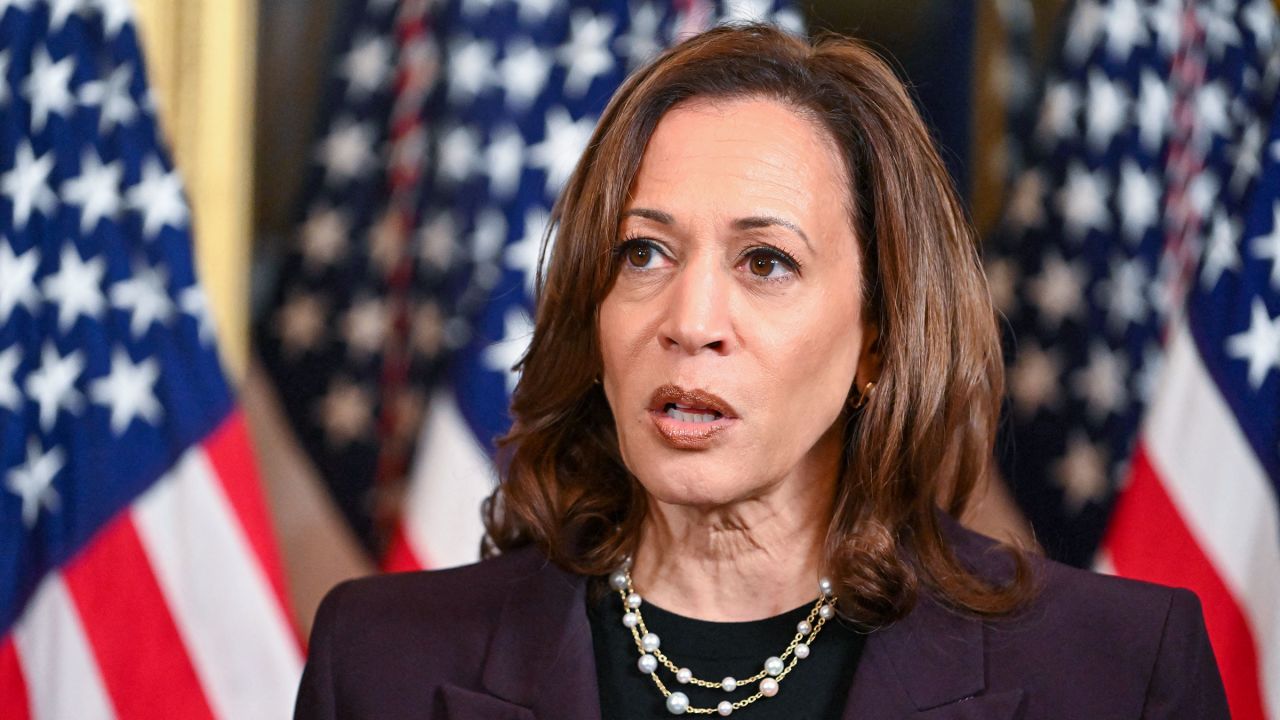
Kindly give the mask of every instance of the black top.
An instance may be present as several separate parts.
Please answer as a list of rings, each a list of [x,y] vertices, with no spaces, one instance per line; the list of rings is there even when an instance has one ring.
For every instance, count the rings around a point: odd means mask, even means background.
[[[661,650],[679,667],[687,667],[700,679],[717,682],[727,676],[743,679],[757,674],[768,657],[781,654],[795,636],[797,623],[809,616],[813,602],[777,616],[750,622],[710,622],[676,615],[646,602],[641,609],[647,628],[661,638]],[[810,657],[801,660],[781,682],[779,692],[733,712],[731,716],[743,720],[821,720],[840,717],[866,637],[837,619],[826,623],[812,644]],[[608,592],[600,602],[587,602],[600,692],[601,717],[610,720],[647,720],[672,718],[654,681],[640,672],[637,665],[640,654],[629,629],[622,625],[623,607],[616,592]],[[735,702],[756,693],[757,686],[741,686],[733,693],[677,683],[673,673],[660,665],[657,672],[668,690],[685,692],[692,707],[714,708],[723,700]]]

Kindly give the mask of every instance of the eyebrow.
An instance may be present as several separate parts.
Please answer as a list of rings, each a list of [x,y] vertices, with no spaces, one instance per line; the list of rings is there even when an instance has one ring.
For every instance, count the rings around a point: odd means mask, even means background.
[[[772,216],[753,216],[736,220],[733,224],[734,228],[740,230],[750,230],[778,226],[792,231],[802,240],[812,253],[813,249],[812,245],[806,234],[799,226],[785,219]]]
[[[812,252],[812,245],[807,235],[799,226],[785,219],[773,216],[751,216],[737,219],[732,223],[735,230],[751,230],[772,227],[783,227],[795,233]],[[665,225],[672,225],[676,222],[671,214],[662,211],[646,208],[633,208],[624,212],[624,217],[635,216],[647,219]]]

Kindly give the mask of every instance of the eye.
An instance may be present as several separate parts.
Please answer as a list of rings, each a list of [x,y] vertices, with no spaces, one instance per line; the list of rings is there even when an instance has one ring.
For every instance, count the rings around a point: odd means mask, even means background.
[[[664,258],[662,251],[654,242],[645,239],[634,238],[626,240],[615,248],[615,254],[625,263],[628,268],[639,270],[646,270],[655,268]]]
[[[751,274],[761,279],[772,280],[781,280],[796,272],[798,268],[798,264],[786,254],[774,249],[766,248],[757,248],[746,252],[746,265]]]

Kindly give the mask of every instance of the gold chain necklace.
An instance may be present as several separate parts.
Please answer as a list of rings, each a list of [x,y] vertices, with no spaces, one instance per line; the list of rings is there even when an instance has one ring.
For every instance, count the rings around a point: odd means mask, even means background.
[[[610,575],[610,585],[620,596],[623,606],[623,624],[631,633],[640,657],[636,664],[641,673],[648,675],[665,699],[668,712],[675,715],[688,713],[726,716],[763,698],[776,696],[781,682],[799,662],[809,656],[812,643],[824,625],[835,616],[833,586],[826,577],[819,581],[820,596],[806,618],[797,624],[797,631],[789,644],[780,655],[768,658],[760,671],[751,677],[739,680],[730,676],[716,682],[695,677],[688,668],[678,666],[663,653],[659,636],[647,629],[641,609],[644,600],[634,591],[628,568],[624,567]],[[723,700],[714,707],[692,707],[685,692],[669,690],[657,671],[660,664],[674,675],[676,682],[711,689],[720,689],[727,693],[759,683],[755,692],[736,701]]]

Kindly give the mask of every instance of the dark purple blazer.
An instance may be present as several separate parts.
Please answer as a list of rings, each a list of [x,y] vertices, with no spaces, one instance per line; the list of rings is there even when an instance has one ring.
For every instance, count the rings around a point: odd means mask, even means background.
[[[1225,696],[1196,598],[1191,592],[1088,573],[1036,559],[1041,593],[1025,612],[997,620],[984,620],[952,612],[925,596],[903,620],[869,635],[844,711],[844,720],[914,719],[918,720],[1176,718],[1181,720],[1228,718]],[[371,577],[341,584],[329,593],[319,610],[297,704],[295,720],[418,718],[434,720],[600,720],[596,670],[585,599],[586,579],[558,569],[534,550],[527,549],[458,569]],[[991,541],[955,526],[947,529],[959,557],[981,573],[997,578],[1005,564]]]

